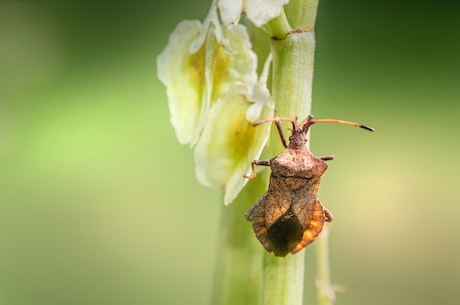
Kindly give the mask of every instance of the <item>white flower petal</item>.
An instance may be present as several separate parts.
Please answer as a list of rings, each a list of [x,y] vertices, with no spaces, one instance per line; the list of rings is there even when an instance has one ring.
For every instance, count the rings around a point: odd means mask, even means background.
[[[168,44],[157,58],[157,74],[159,79],[166,87],[171,117],[171,122],[176,131],[176,135],[180,143],[184,144],[190,142],[194,131],[194,128],[198,121],[200,112],[202,91],[196,85],[196,80],[192,79],[189,71],[191,55],[188,51],[190,43],[198,37],[202,31],[202,25],[199,21],[193,20],[185,20],[178,24],[169,38]]]
[[[240,17],[243,10],[243,0],[219,0],[217,5],[219,9],[221,19],[224,25],[227,25],[233,23],[238,23]]]
[[[227,81],[232,84],[234,83],[241,82],[250,87],[254,87],[257,82],[257,55],[252,49],[252,45],[249,38],[246,27],[239,25],[231,25],[226,28],[225,34],[229,42],[229,51],[231,54],[232,65],[231,65]]]
[[[289,2],[289,0],[245,0],[244,4],[244,8],[246,15],[251,22],[258,27],[262,26],[272,19],[280,15],[283,6]]]
[[[191,42],[189,47],[188,52],[191,54],[195,53],[202,47],[207,36],[208,31],[206,30],[208,29],[203,26],[201,26],[200,32],[198,36]]]
[[[250,100],[254,101],[254,104],[249,107],[246,114],[246,118],[249,122],[253,123],[259,120],[263,109],[267,103],[271,104],[272,101],[269,90],[266,87],[264,83],[258,83],[255,87],[251,96]]]
[[[237,83],[241,83],[248,87],[253,87],[257,81],[257,57],[252,48],[246,28],[241,25],[231,25],[219,34],[229,43],[225,46],[220,44],[216,36],[216,31],[221,28],[217,28],[210,22],[208,27],[203,25],[198,21],[183,21],[176,28],[169,38],[168,44],[157,59],[158,77],[166,86],[172,125],[175,129],[177,137],[180,143],[184,144],[188,143],[195,144],[205,123],[209,109],[218,97],[226,93],[229,87]],[[194,50],[198,47],[195,53],[190,53],[190,49]]]
[[[259,157],[267,140],[269,131],[269,123],[255,127],[246,120],[246,111],[251,104],[244,99],[245,93],[240,91],[241,87],[231,88],[229,94],[222,97],[212,107],[202,135],[195,148],[195,154],[196,174],[199,181],[205,186],[225,189],[224,203],[229,204],[238,194],[248,181],[243,176],[250,173],[250,163]],[[273,107],[272,103],[266,103],[263,108],[261,118],[269,118],[273,112]]]
[[[200,116],[198,123],[195,128],[195,136],[193,141],[198,140],[208,116],[209,110],[218,98],[226,94],[230,87],[241,85],[247,88],[252,88],[257,83],[257,57],[252,48],[246,28],[241,25],[230,25],[224,30],[223,34],[228,42],[225,46],[216,41],[214,26],[209,26],[208,38],[205,43],[205,68],[204,72],[205,82],[204,94]]]

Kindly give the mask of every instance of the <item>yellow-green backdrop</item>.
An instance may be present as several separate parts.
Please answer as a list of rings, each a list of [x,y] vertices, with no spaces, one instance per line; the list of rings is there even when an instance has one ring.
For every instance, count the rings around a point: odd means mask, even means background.
[[[165,45],[169,34],[181,19],[204,19],[210,1],[171,0],[167,1],[2,1],[0,5],[0,305],[94,305],[209,304],[211,293],[221,204],[219,191],[205,189],[195,180],[192,154],[188,147],[179,145],[170,124],[164,87],[156,79],[155,58]],[[357,121],[376,127],[374,135],[339,125],[315,125],[312,136],[312,150],[316,155],[336,154],[321,184],[320,199],[335,215],[331,236],[331,264],[333,282],[344,285],[347,291],[339,294],[337,305],[421,304],[459,304],[458,287],[460,283],[460,185],[459,181],[460,53],[460,5],[455,1],[343,1],[321,0],[318,17],[313,109],[317,118],[337,118]],[[306,301],[314,302],[314,245],[307,248]]]

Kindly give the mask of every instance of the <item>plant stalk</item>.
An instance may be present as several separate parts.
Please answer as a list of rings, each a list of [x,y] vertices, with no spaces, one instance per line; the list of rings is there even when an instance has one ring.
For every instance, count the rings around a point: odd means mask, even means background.
[[[244,213],[267,189],[269,170],[265,170],[250,182],[231,205],[223,208],[216,282],[213,297],[213,305],[302,305],[303,301],[305,258],[305,251],[281,258],[266,252],[255,237],[250,224],[244,220]],[[288,12],[295,12],[296,8],[309,11],[292,18],[282,13],[278,20],[274,20],[269,23],[269,31],[273,36],[271,40],[271,51],[273,56],[272,77],[272,92],[278,116],[283,117],[304,119],[311,112],[315,41],[313,29],[316,17],[317,0],[292,0],[294,4],[287,6]],[[276,128],[272,128],[270,140],[262,155],[270,158],[280,154],[284,150]]]
[[[284,39],[272,39],[273,69],[272,95],[275,101],[278,116],[283,117],[304,119],[311,111],[311,104],[315,40],[313,32],[294,31],[289,33]],[[305,252],[302,251],[294,255],[289,255],[283,258],[276,257],[271,254],[266,254],[264,261],[264,276],[263,305],[302,305],[305,261]],[[275,127],[273,128],[270,143],[267,149],[274,156],[278,155],[284,150]]]
[[[247,305],[258,305],[262,304],[262,285],[263,271],[261,267],[263,263],[264,250],[255,236],[250,222],[246,221],[244,215],[247,209],[266,191],[267,179],[267,175],[259,174],[256,179],[250,181],[231,205],[222,207],[219,236],[218,253],[216,264],[216,270],[212,302],[213,305],[232,305],[236,304]]]
[[[322,233],[318,237],[316,241],[317,265],[317,276],[316,281],[317,291],[318,305],[332,305],[335,300],[335,290],[331,283],[330,275],[329,252],[328,242],[329,238],[329,233],[330,227],[329,223],[325,223]]]

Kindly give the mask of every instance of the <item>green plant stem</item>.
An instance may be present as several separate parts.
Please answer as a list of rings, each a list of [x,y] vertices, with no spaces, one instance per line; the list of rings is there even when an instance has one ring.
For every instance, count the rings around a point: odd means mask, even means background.
[[[281,258],[265,251],[255,237],[250,224],[244,220],[244,212],[266,191],[269,171],[265,169],[254,181],[250,181],[236,200],[228,207],[224,207],[221,226],[219,252],[217,264],[217,272],[213,300],[213,305],[302,305],[305,261],[305,251]],[[294,0],[299,9],[310,9],[306,13],[293,19],[296,23],[294,28],[287,22],[290,18],[283,14],[268,24],[269,31],[272,35],[271,51],[273,55],[272,84],[272,95],[274,99],[278,115],[284,117],[304,119],[311,111],[312,86],[313,76],[315,40],[313,28],[316,17],[316,9],[318,0]],[[264,156],[272,157],[280,154],[284,149],[275,128],[272,128],[271,137],[269,144],[264,151]],[[289,7],[289,11],[295,11],[295,7]]]
[[[278,116],[303,119],[311,112],[311,104],[315,43],[314,32],[291,32],[285,39],[279,40],[272,39],[273,69],[273,77],[272,94],[275,101]],[[283,151],[280,143],[276,149],[272,149],[274,153],[279,153]]]
[[[253,203],[266,191],[267,179],[267,175],[262,174],[257,176],[257,179],[251,180],[231,205],[223,207],[220,224],[218,251],[218,258],[216,264],[216,278],[214,284],[212,303],[214,305],[257,305],[262,304],[262,281],[263,273],[262,266],[264,251],[258,240],[255,238],[251,223],[245,220],[244,214],[249,207]]]
[[[316,281],[317,291],[318,305],[332,305],[335,300],[335,293],[334,288],[331,284],[330,274],[329,253],[328,241],[329,237],[329,224],[325,223],[322,233],[318,237],[316,242],[317,264],[317,276]]]
[[[291,25],[294,29],[302,29],[305,31],[311,31],[314,29],[316,18],[319,0],[290,0],[285,9],[288,20]]]
[[[269,34],[272,38],[274,37],[278,39],[284,39],[292,29],[289,23],[288,22],[287,17],[284,12],[283,10],[280,15],[277,17],[269,21],[268,25],[266,27]]]
[[[272,39],[271,49],[273,57],[273,68],[272,95],[275,101],[278,116],[283,117],[304,119],[311,112],[315,41],[313,28],[316,17],[317,0],[297,0],[288,12],[287,18],[295,30],[288,33],[285,37],[278,35]],[[305,262],[305,250],[293,255],[289,255],[284,258],[279,258],[272,255],[266,255],[264,262],[264,305],[302,305]],[[271,140],[266,150],[274,156],[280,154],[284,149],[280,141],[274,140],[279,137],[276,130],[272,128]],[[304,10],[303,14],[292,16],[288,13],[296,11],[296,5],[298,10]],[[308,7],[309,11],[305,12]]]
[[[304,119],[311,111],[311,97],[313,73],[313,61],[315,41],[313,32],[297,32],[290,32],[283,40],[272,39],[273,69],[273,81],[272,94],[274,98],[277,112],[280,117],[297,118]],[[275,257],[271,254],[266,255],[264,262],[264,292],[263,305],[301,305],[303,296],[305,252],[301,251],[295,255],[289,255],[284,258]],[[276,130],[272,130],[270,145],[266,149],[274,156],[279,154],[284,150]]]

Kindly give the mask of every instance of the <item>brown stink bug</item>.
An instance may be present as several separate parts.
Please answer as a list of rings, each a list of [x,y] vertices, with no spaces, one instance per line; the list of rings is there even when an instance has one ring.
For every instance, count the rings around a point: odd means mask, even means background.
[[[252,164],[252,175],[245,177],[251,179],[255,177],[255,165],[270,166],[272,170],[268,190],[245,214],[247,220],[252,221],[254,231],[256,236],[267,251],[272,252],[277,256],[285,256],[289,253],[294,254],[301,250],[313,241],[322,230],[325,221],[330,222],[333,218],[332,213],[322,205],[317,196],[321,177],[328,167],[325,161],[335,158],[331,155],[315,157],[306,146],[308,129],[311,125],[321,122],[339,123],[363,128],[374,132],[373,128],[352,122],[326,119],[316,121],[311,114],[299,125],[296,120],[285,118],[275,118],[257,122],[256,125],[274,121],[278,130],[281,140],[286,150],[280,155],[268,161],[254,160]],[[287,144],[279,121],[290,121],[292,125],[292,133]]]

